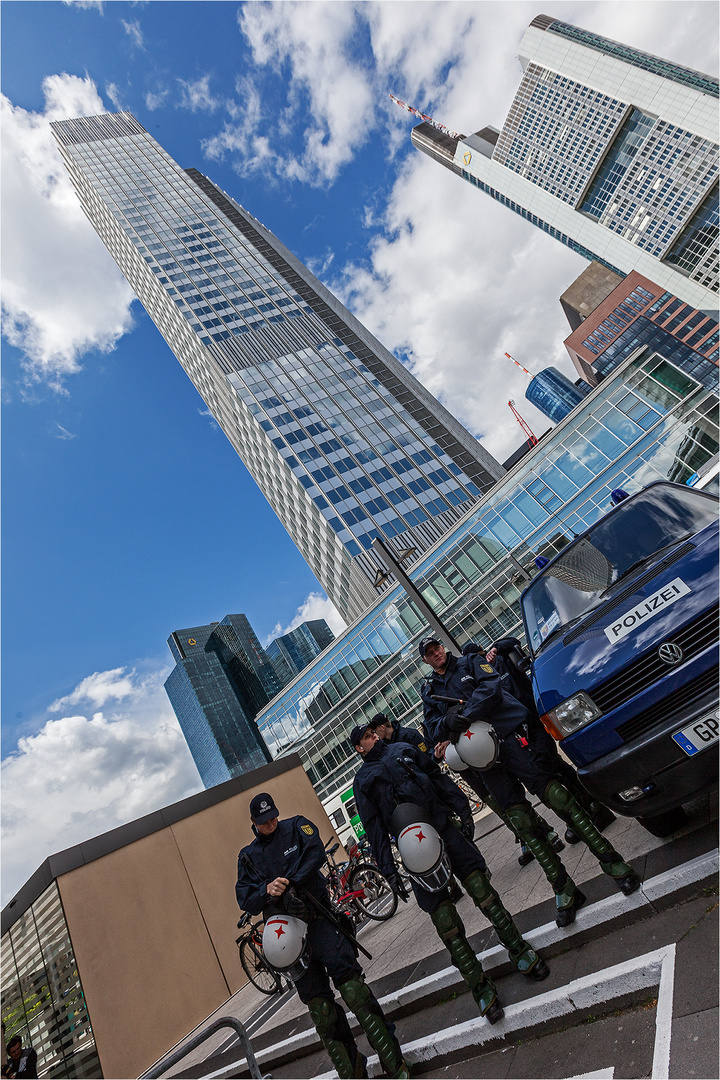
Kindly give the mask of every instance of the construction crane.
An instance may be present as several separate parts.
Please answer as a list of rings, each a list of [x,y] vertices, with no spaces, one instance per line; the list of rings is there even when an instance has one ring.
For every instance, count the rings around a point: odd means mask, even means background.
[[[527,423],[522,417],[516,409],[514,401],[510,400],[508,404],[519,424],[527,437],[527,440],[530,447],[534,446],[538,444],[538,439],[534,434]]]
[[[509,359],[517,366],[527,375],[531,378],[535,376],[530,372],[521,364],[513,357],[509,353],[505,352],[504,355]]]
[[[414,107],[402,101],[391,93],[389,95],[393,102],[402,108],[413,114],[425,122],[453,138],[458,139],[464,138],[464,136],[453,131],[436,121],[428,115],[422,113]]]

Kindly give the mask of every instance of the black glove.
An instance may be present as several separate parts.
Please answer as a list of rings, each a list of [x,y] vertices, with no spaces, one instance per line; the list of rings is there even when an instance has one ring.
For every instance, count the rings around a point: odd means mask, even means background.
[[[453,743],[457,743],[457,738],[466,730],[469,722],[467,717],[461,715],[462,706],[458,704],[452,706],[445,715],[443,719],[443,724]]]
[[[460,830],[463,836],[472,843],[474,842],[475,824],[471,813],[469,813],[460,817]]]
[[[393,892],[396,896],[404,902],[407,902],[409,898],[409,892],[400,875],[396,872],[385,875]]]
[[[294,886],[290,885],[285,891],[282,898],[284,908],[288,915],[307,921],[309,920],[309,912],[305,903],[298,894]]]

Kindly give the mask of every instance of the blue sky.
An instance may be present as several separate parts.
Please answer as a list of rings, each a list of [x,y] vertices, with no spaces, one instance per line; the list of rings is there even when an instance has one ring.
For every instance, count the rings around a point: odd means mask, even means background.
[[[127,108],[181,165],[206,172],[281,238],[501,460],[522,438],[506,404],[511,395],[538,432],[548,425],[523,398],[526,379],[502,358],[507,350],[533,371],[551,362],[573,374],[561,341],[569,333],[557,298],[584,267],[582,260],[413,150],[408,139],[413,120],[386,97],[390,90],[459,132],[502,123],[521,77],[516,50],[525,27],[540,9],[533,3],[237,3],[229,2],[71,3],[15,0],[2,4],[3,176],[3,698],[4,902],[48,854],[200,789],[201,785],[161,686],[171,663],[165,640],[172,630],[244,611],[263,641],[307,617],[326,616],[338,630],[341,622],[185,375],[81,214],[48,130],[48,120]],[[557,2],[548,11],[558,17],[705,71],[717,67],[717,16],[715,3]]]

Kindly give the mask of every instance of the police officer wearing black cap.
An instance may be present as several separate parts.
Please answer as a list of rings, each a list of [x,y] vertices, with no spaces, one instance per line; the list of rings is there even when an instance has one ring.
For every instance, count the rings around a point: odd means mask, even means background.
[[[331,979],[349,1008],[354,1012],[388,1076],[406,1078],[410,1075],[391,1023],[387,1021],[378,1002],[366,983],[352,944],[329,919],[318,912],[305,893],[332,913],[325,879],[320,870],[326,861],[325,850],[316,825],[301,815],[281,820],[271,795],[261,792],[250,801],[250,814],[255,840],[239,853],[236,895],[240,908],[255,915],[262,913],[266,919],[282,913],[307,921],[307,969],[294,981],[299,997],[307,1006],[316,1029],[340,1078],[366,1077],[365,1058],[357,1049],[344,1010],[336,1001],[330,983]]]
[[[464,925],[450,895],[451,872],[457,876],[473,902],[489,919],[517,969],[538,981],[550,974],[547,965],[523,938],[487,877],[484,859],[472,842],[451,823],[453,813],[472,828],[472,816],[467,798],[453,781],[438,769],[433,769],[428,755],[405,743],[388,744],[367,724],[354,726],[348,741],[364,760],[353,784],[356,806],[376,861],[399,897],[405,901],[408,895],[395,870],[390,843],[391,836],[401,849],[403,830],[394,818],[395,812],[409,807],[423,814],[422,820],[436,836],[447,862],[439,881],[432,870],[432,879],[418,875],[406,864],[419,907],[427,913],[456,965],[468,984],[481,1014],[494,1024],[504,1015],[494,985],[467,941]]]
[[[634,892],[641,884],[639,877],[595,826],[587,813],[549,765],[543,754],[536,753],[528,738],[529,712],[521,702],[504,688],[502,676],[479,654],[455,657],[433,636],[423,637],[419,645],[420,655],[434,672],[422,687],[425,727],[429,739],[435,743],[457,742],[475,721],[484,721],[492,726],[498,739],[499,758],[482,772],[482,780],[510,822],[513,830],[534,854],[552,887],[556,898],[556,924],[561,927],[571,924],[586,898],[569,876],[558,856],[547,841],[534,810],[526,798],[525,787],[571,825],[598,860],[602,870],[612,878],[626,896]],[[437,698],[453,698],[459,704],[451,704]]]

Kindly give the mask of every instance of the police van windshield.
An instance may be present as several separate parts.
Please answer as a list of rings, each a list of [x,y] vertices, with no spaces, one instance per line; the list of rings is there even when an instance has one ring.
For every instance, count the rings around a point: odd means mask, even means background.
[[[623,503],[612,513],[601,520],[580,539],[569,546],[556,561],[539,575],[524,596],[523,605],[528,631],[528,643],[536,654],[555,632],[575,622],[602,602],[620,580],[639,568],[660,551],[694,535],[717,518],[717,500],[703,493],[668,484],[657,484]]]

